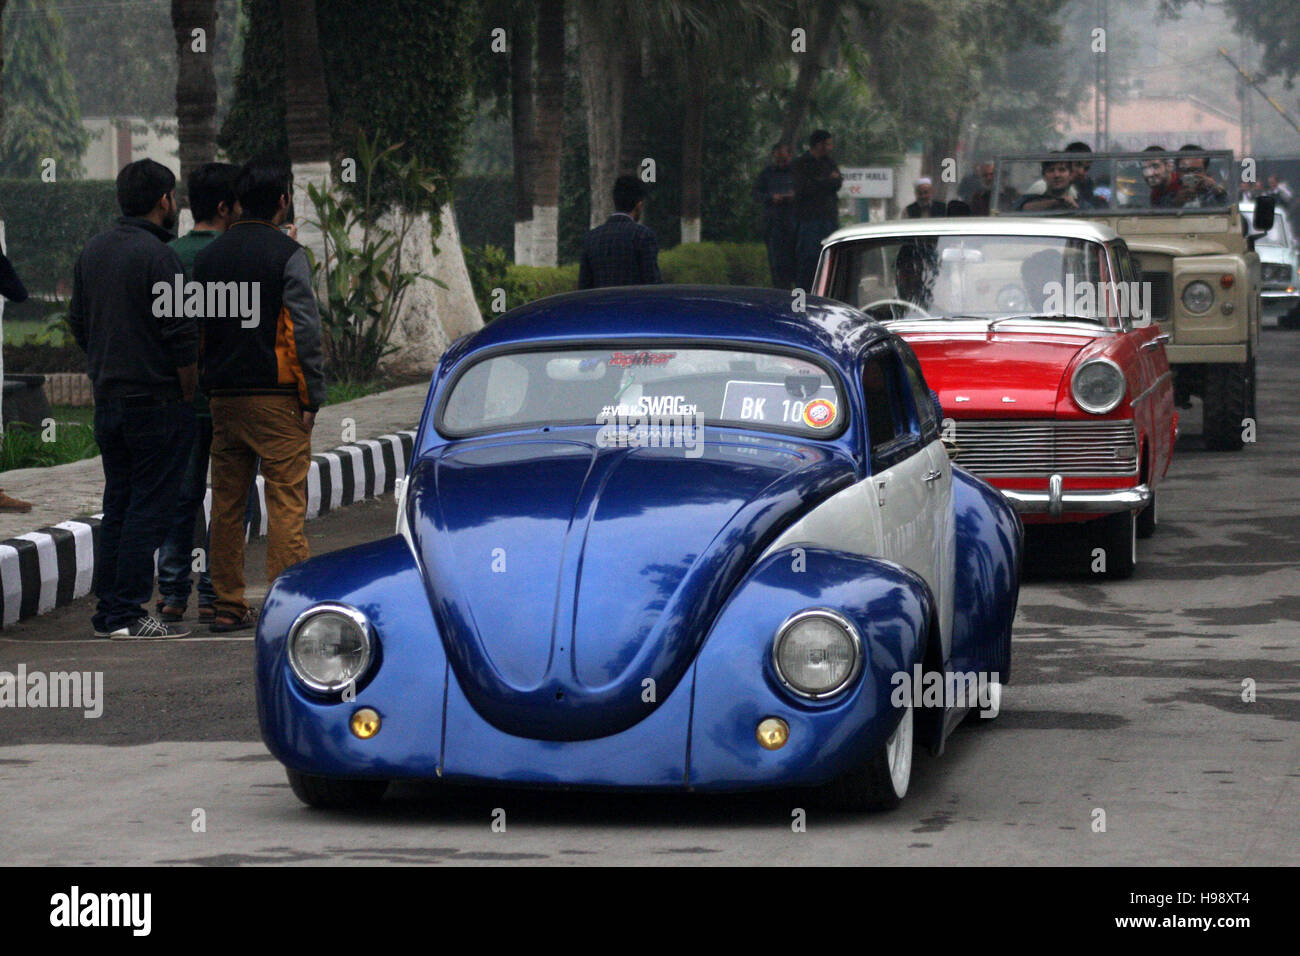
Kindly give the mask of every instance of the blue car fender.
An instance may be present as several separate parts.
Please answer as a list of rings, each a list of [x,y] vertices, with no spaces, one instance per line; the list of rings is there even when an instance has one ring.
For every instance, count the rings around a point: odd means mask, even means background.
[[[922,577],[886,560],[809,547],[792,547],[773,553],[757,565],[730,598],[699,653],[695,668],[689,763],[690,785],[704,789],[726,789],[746,786],[823,784],[861,764],[894,730],[903,712],[892,703],[896,674],[907,674],[922,660],[935,601]],[[846,689],[824,702],[800,698],[782,684],[773,662],[773,641],[780,627],[794,613],[818,606],[840,612],[855,625],[863,645],[862,668]],[[790,726],[789,743],[772,752],[760,746],[755,733],[760,720],[777,716]]]
[[[256,682],[259,718],[264,741],[274,756],[291,768],[316,775],[347,777],[433,777],[440,767],[447,660],[417,565],[405,541],[397,535],[379,541],[341,550],[293,566],[278,577],[267,597],[256,637]],[[303,687],[291,671],[285,646],[292,623],[304,611],[323,602],[344,603],[364,613],[372,627],[372,659],[366,673],[357,681],[354,700],[318,694]],[[381,731],[368,741],[356,738],[348,726],[352,714],[363,706],[375,709],[381,715]]]

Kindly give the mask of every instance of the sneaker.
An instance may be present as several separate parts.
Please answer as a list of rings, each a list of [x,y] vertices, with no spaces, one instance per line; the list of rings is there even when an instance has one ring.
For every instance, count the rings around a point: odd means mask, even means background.
[[[107,635],[113,640],[157,640],[187,637],[191,632],[185,627],[172,624],[165,624],[148,615],[145,615],[128,625],[114,630]]]
[[[33,506],[30,502],[15,498],[7,494],[0,488],[0,512],[19,513],[27,513],[31,511]]]

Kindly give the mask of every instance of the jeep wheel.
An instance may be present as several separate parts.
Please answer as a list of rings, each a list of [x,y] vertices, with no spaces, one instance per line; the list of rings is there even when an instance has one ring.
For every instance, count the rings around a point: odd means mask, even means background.
[[[1249,416],[1254,384],[1252,363],[1212,365],[1206,368],[1203,398],[1203,431],[1207,448],[1214,451],[1236,451],[1243,447],[1243,420]]]
[[[316,809],[355,809],[379,803],[388,787],[388,780],[353,780],[324,777],[306,774],[286,768],[289,783],[295,795],[303,802]]]

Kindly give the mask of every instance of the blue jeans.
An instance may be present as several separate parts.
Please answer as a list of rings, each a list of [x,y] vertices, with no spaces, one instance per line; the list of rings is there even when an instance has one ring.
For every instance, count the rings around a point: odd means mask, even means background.
[[[99,601],[92,622],[97,631],[110,631],[125,626],[144,616],[154,589],[154,554],[166,535],[173,516],[195,428],[194,407],[180,399],[120,398],[97,399],[94,417],[94,435],[100,450],[105,479],[103,513],[95,555],[95,593]]]
[[[821,241],[834,232],[838,224],[834,219],[813,219],[799,222],[797,228],[796,253],[796,286],[811,294],[821,247]]]
[[[173,607],[186,608],[191,590],[192,549],[195,539],[195,523],[199,518],[208,485],[207,479],[213,430],[211,416],[196,417],[197,424],[174,516],[158,555],[158,586],[165,603]],[[216,598],[209,571],[211,555],[208,536],[205,532],[203,540],[204,560],[196,585],[199,606],[213,606]],[[257,516],[257,492],[255,484],[251,489],[246,507],[245,524],[250,525]]]

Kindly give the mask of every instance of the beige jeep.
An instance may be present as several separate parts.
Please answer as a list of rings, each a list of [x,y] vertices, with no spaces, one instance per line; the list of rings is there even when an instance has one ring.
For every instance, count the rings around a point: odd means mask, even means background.
[[[1255,367],[1260,325],[1260,263],[1253,240],[1272,226],[1272,201],[1256,205],[1252,223],[1244,223],[1238,208],[1238,183],[1242,169],[1229,151],[1178,151],[1128,153],[1042,153],[1002,157],[998,162],[990,213],[1001,216],[1064,216],[1104,221],[1118,233],[1138,262],[1147,312],[1168,337],[1164,346],[1173,372],[1177,404],[1188,408],[1193,395],[1202,400],[1205,442],[1211,450],[1240,450],[1248,420],[1255,416]]]

